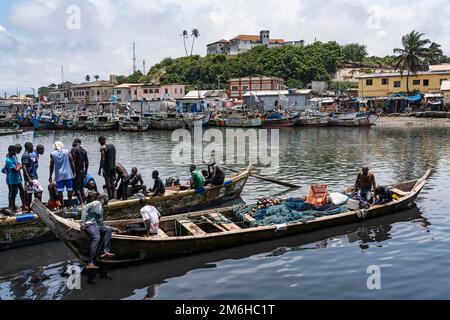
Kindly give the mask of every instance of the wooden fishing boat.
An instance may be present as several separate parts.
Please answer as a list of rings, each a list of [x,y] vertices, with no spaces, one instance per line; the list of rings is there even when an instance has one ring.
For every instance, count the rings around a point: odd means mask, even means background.
[[[48,116],[38,116],[40,117],[36,117],[31,120],[34,128],[36,130],[52,130],[56,129],[55,123],[52,117]]]
[[[11,117],[11,115],[1,114],[0,115],[0,128],[10,128],[16,125],[16,119]]]
[[[32,118],[29,114],[26,115],[17,113],[16,116],[16,118],[20,127],[33,127]]]
[[[329,115],[318,112],[311,111],[307,111],[303,113],[302,113],[298,119],[297,122],[298,125],[309,127],[323,127],[328,125],[329,119]]]
[[[207,186],[203,193],[199,194],[194,190],[184,186],[179,186],[167,188],[165,196],[141,198],[137,197],[124,201],[112,200],[105,209],[105,219],[109,220],[137,218],[139,214],[139,208],[148,204],[154,206],[164,215],[171,215],[179,213],[200,210],[206,208],[210,208],[234,200],[239,197],[252,171],[252,165],[248,168],[234,176],[227,178],[224,184],[220,186]],[[41,243],[56,238],[33,212],[17,216],[11,217],[2,214],[6,209],[0,210],[0,251],[18,247]],[[69,211],[61,210],[54,213],[60,216],[78,219],[81,217],[81,206]]]
[[[208,126],[227,127],[262,127],[262,121],[260,117],[250,117],[243,115],[224,115],[214,115],[209,119]]]
[[[339,126],[360,127],[370,127],[375,124],[379,117],[377,114],[373,114],[368,112],[355,112],[357,113],[341,114],[334,114],[330,117],[329,121],[329,125],[334,126]]]
[[[119,129],[120,131],[139,132],[147,131],[149,129],[149,125],[148,124],[143,117],[139,116],[131,116],[127,118],[120,121],[119,122]]]
[[[341,225],[361,222],[367,219],[390,214],[409,208],[413,203],[425,185],[431,172],[427,171],[423,177],[417,180],[402,183],[391,186],[399,199],[383,205],[376,205],[364,212],[360,210],[346,212],[334,215],[321,217],[308,221],[256,227],[247,227],[245,223],[234,216],[234,208],[225,208],[162,218],[160,222],[160,229],[157,236],[147,238],[143,236],[144,230],[142,220],[123,220],[106,222],[108,226],[113,227],[116,231],[112,238],[112,252],[116,255],[111,259],[101,259],[100,263],[107,265],[159,260],[167,258],[216,250],[245,244],[315,231]],[[35,200],[32,205],[33,210],[39,215],[42,220],[72,251],[81,261],[86,262],[89,251],[89,244],[90,240],[87,234],[81,229],[78,221],[61,218],[45,208],[39,201]]]
[[[87,127],[86,123],[89,119],[89,116],[85,115],[79,115],[77,116],[68,122],[68,128],[74,130],[83,130],[87,129]]]
[[[290,127],[294,126],[297,123],[298,117],[294,115],[288,113],[270,112],[272,113],[268,113],[263,117],[263,121],[262,126],[265,128],[271,128]]]
[[[86,128],[90,131],[103,131],[114,130],[118,129],[119,124],[117,119],[111,116],[103,115],[98,115],[100,116],[95,116],[91,118],[85,122],[86,126]]]
[[[146,120],[148,124],[150,129],[157,130],[166,130],[187,129],[191,129],[196,125],[203,126],[203,123],[207,117],[205,114],[190,114],[168,113],[159,113],[157,114],[151,114],[146,117]]]

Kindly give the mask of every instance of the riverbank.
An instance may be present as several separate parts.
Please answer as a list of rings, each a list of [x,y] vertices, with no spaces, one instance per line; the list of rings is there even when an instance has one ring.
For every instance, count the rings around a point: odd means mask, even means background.
[[[404,116],[395,116],[393,117],[380,117],[375,125],[378,127],[391,127],[389,126],[396,127],[450,127],[450,118],[419,118],[411,116],[406,117]]]

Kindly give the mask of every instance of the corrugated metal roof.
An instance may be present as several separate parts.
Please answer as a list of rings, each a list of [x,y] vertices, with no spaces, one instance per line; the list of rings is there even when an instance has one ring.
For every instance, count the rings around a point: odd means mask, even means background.
[[[248,97],[253,95],[260,96],[270,96],[287,95],[285,96],[292,95],[303,95],[310,94],[312,90],[294,90],[290,92],[291,91],[285,90],[267,90],[263,91],[251,91],[247,92],[242,96]]]

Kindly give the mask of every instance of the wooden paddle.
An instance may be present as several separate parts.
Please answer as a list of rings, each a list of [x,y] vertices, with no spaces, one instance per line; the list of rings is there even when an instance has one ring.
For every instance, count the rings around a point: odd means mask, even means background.
[[[257,174],[251,173],[250,176],[251,176],[258,179],[276,184],[291,188],[301,188],[300,186],[290,183],[277,180],[272,178],[261,176]],[[240,173],[240,171],[224,166],[222,166],[226,169],[233,172]]]

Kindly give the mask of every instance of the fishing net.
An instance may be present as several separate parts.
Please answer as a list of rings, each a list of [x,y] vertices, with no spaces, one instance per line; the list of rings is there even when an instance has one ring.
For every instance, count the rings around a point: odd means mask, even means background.
[[[261,208],[261,206],[256,205],[235,207],[234,212],[234,216],[238,219],[249,223],[250,227],[263,226],[267,226],[287,223],[304,222],[310,221],[320,217],[334,215],[347,211],[346,206],[335,206],[330,204],[320,207],[316,207],[299,199],[291,198],[285,201],[281,204]],[[254,219],[249,219],[250,217]]]

